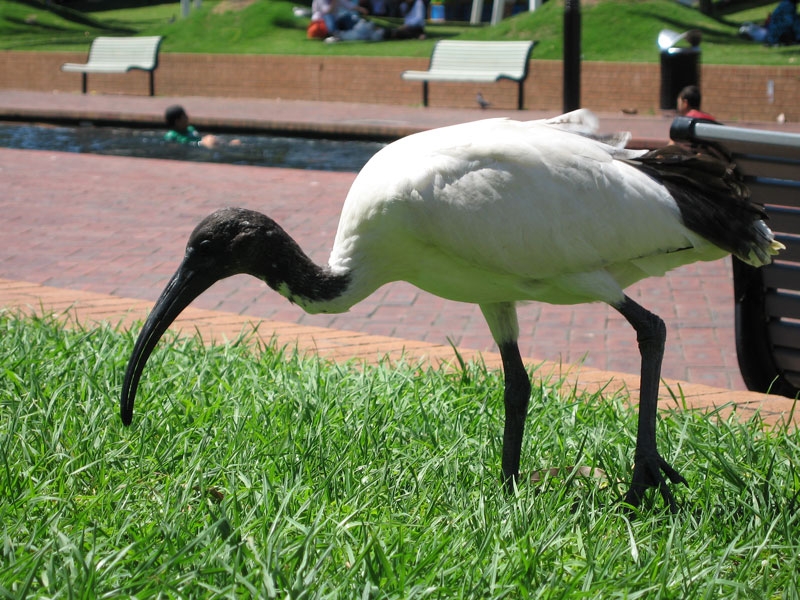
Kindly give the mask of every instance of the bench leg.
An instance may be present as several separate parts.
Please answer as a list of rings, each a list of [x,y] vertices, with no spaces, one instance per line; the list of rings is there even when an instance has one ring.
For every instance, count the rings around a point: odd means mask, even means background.
[[[82,93],[85,94],[87,93],[87,75],[86,73],[82,73]]]
[[[428,105],[428,83],[427,81],[423,81],[423,106],[427,107]]]
[[[150,70],[152,71],[149,71],[150,78],[149,79],[149,94],[150,96],[154,96],[154,71]]]
[[[518,85],[518,110],[523,110],[524,104],[524,82],[520,81]]]

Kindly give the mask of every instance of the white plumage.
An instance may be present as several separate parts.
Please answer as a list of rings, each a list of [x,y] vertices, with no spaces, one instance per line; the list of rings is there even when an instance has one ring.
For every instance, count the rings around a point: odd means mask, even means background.
[[[139,336],[127,368],[121,399],[122,422],[130,424],[138,381],[154,345],[183,308],[217,280],[240,272],[254,275],[309,312],[343,312],[389,281],[404,280],[441,297],[479,304],[502,356],[505,376],[505,422],[502,465],[504,483],[512,490],[519,475],[521,444],[531,385],[519,353],[516,302],[535,301],[563,304],[602,301],[614,306],[634,328],[642,359],[639,424],[631,485],[624,501],[639,506],[646,489],[655,486],[673,511],[677,506],[666,481],[686,482],[657,452],[655,433],[657,396],[665,336],[664,322],[626,296],[622,290],[636,281],[694,261],[716,259],[730,252],[755,265],[763,264],[782,247],[767,228],[732,166],[718,158],[670,147],[648,153],[624,149],[626,134],[597,139],[595,117],[583,110],[546,121],[521,122],[493,118],[420,133],[395,142],[377,153],[358,175],[345,201],[328,266],[316,266],[279,225],[261,213],[235,208],[219,210],[200,223],[189,238],[185,258],[160,297]]]
[[[621,300],[624,288],[641,279],[693,261],[715,259],[726,254],[683,226],[676,203],[662,185],[619,158],[635,158],[644,152],[620,149],[599,141],[564,131],[550,123],[492,119],[415,134],[388,146],[376,154],[363,169],[347,196],[329,263],[332,269],[352,272],[352,294],[333,301],[333,305],[318,308],[334,312],[345,310],[388,281],[403,279],[441,297],[475,303],[536,300],[558,304],[571,304],[597,300],[613,303]]]

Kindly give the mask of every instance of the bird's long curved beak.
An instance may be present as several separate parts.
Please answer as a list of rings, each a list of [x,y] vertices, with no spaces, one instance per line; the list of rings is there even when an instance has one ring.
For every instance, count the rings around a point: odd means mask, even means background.
[[[120,402],[120,416],[126,426],[131,424],[136,392],[141,375],[146,363],[156,344],[170,325],[187,306],[219,278],[202,269],[196,269],[191,266],[191,256],[188,254],[161,294],[145,323],[139,335],[128,363],[124,379]]]

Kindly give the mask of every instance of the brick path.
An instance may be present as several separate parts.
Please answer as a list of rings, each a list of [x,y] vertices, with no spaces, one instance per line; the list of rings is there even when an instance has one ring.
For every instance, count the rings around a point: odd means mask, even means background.
[[[199,219],[220,206],[237,205],[263,211],[279,221],[318,262],[325,262],[336,228],[340,206],[354,175],[322,172],[0,149],[0,181],[5,192],[0,199],[4,245],[0,252],[0,277],[8,282],[24,282],[63,290],[64,294],[88,292],[125,299],[142,299],[150,307],[180,260],[187,236]],[[195,302],[194,307],[314,327],[426,342],[449,352],[448,338],[461,348],[492,352],[494,347],[478,307],[444,301],[400,282],[386,286],[345,315],[307,315],[251,277],[238,276],[219,283]],[[733,303],[728,261],[685,266],[662,278],[647,280],[630,289],[630,295],[666,319],[669,333],[664,378],[733,390],[744,390],[736,363],[733,335]],[[582,364],[605,371],[636,374],[639,361],[632,329],[611,309],[602,305],[561,307],[533,304],[520,308],[523,354],[535,360]],[[93,114],[156,120],[167,103],[182,102],[197,122],[222,122],[225,111],[244,121],[279,119],[298,124],[310,107],[303,104],[197,98],[190,99],[90,97],[41,94],[0,92],[0,114],[32,112],[57,113],[85,118]],[[382,131],[420,128],[495,114],[476,111],[431,111],[400,107],[375,107],[314,103],[314,118],[337,123],[341,129],[357,110],[360,124],[375,120]],[[669,121],[659,117],[648,119],[615,119],[613,124],[633,130],[639,139],[665,139]],[[313,129],[315,120],[305,121]]]

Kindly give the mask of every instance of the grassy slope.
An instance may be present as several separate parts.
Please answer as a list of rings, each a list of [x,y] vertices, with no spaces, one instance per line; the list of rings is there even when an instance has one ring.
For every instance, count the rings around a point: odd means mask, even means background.
[[[85,49],[87,40],[110,29],[118,32],[125,28],[144,34],[159,34],[167,36],[163,49],[168,52],[200,52],[409,56],[428,56],[435,40],[444,37],[460,37],[464,39],[535,39],[540,42],[534,53],[535,58],[558,59],[562,56],[563,2],[552,0],[534,13],[524,13],[505,20],[496,27],[474,27],[461,23],[429,26],[430,39],[426,41],[386,42],[378,44],[354,43],[331,46],[305,40],[304,29],[307,21],[293,17],[291,9],[296,2],[261,0],[240,11],[214,12],[219,0],[206,0],[201,11],[193,11],[188,19],[178,18],[178,2],[135,9],[106,10],[89,13],[90,23],[81,23],[69,18],[77,16],[85,18],[86,14],[61,9],[61,18],[44,10],[33,0],[8,0],[1,4],[4,18],[0,22],[0,49]],[[736,29],[744,20],[762,20],[774,5],[762,5],[714,19],[674,2],[663,0],[607,0],[584,5],[582,47],[585,60],[653,62],[659,59],[655,41],[662,27],[681,31],[697,27],[704,33],[703,60],[707,63],[790,65],[800,64],[799,48],[767,48],[736,38]]]
[[[662,451],[687,478],[691,487],[675,489],[686,508],[675,518],[663,515],[657,500],[631,521],[615,506],[629,473],[636,416],[620,396],[574,395],[554,382],[535,382],[523,453],[524,469],[577,464],[601,467],[616,485],[549,480],[541,489],[525,485],[514,499],[503,495],[498,479],[502,410],[502,376],[473,365],[460,372],[384,366],[360,369],[304,360],[269,349],[255,356],[243,345],[204,347],[196,340],[160,345],[145,372],[133,426],[124,429],[117,415],[117,395],[133,336],[104,329],[67,331],[50,320],[18,320],[0,311],[0,597],[249,597],[426,598],[797,598],[799,559],[800,432],[764,432],[759,423],[724,422],[689,412],[664,413],[658,430]]]

